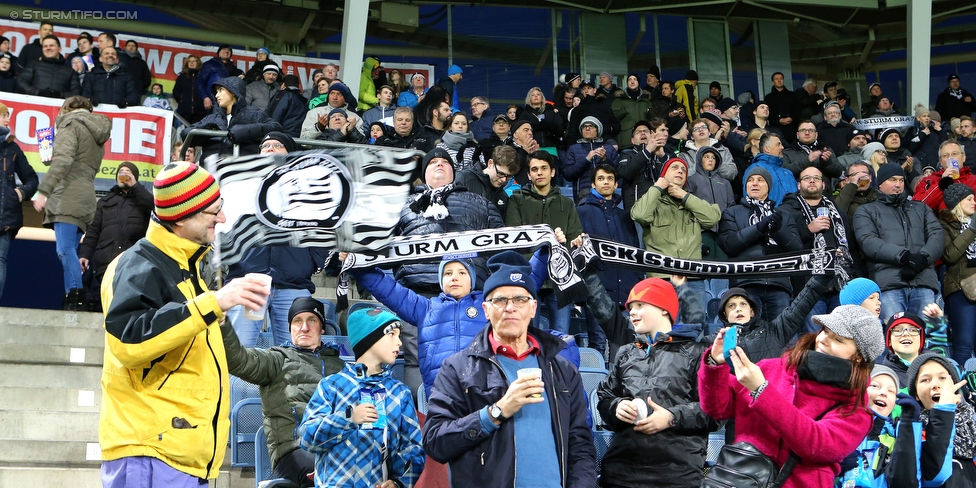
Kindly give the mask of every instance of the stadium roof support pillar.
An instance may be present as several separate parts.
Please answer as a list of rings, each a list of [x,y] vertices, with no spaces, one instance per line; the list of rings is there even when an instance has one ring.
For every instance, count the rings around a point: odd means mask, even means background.
[[[352,94],[358,99],[360,86],[360,82],[370,2],[359,0],[344,0],[343,27],[340,50],[340,69],[342,74],[340,77],[349,88]]]
[[[907,50],[908,98],[909,104],[907,108],[910,114],[912,108],[917,102],[927,106],[930,98],[929,89],[930,84],[932,9],[932,0],[908,0],[907,7]]]

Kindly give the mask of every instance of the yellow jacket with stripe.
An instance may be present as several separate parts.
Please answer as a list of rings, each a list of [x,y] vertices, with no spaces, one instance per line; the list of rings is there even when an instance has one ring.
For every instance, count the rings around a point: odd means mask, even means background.
[[[199,273],[200,263],[208,248],[176,235],[153,220],[145,237],[114,260],[107,269],[101,289],[106,329],[99,432],[102,459],[107,461],[134,456],[148,456],[161,460],[179,471],[201,478],[216,478],[224,457],[229,431],[229,388],[228,371],[219,323],[224,317],[213,292],[209,290]]]

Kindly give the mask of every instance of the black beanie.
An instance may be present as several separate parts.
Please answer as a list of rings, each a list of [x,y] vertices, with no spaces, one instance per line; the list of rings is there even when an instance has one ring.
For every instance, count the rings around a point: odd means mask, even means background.
[[[939,354],[930,352],[920,355],[913,360],[907,371],[906,378],[907,376],[909,393],[913,398],[917,398],[916,380],[920,369],[926,362],[933,361],[937,362],[945,368],[950,374],[953,384],[960,382],[960,377],[958,368],[954,361]]]

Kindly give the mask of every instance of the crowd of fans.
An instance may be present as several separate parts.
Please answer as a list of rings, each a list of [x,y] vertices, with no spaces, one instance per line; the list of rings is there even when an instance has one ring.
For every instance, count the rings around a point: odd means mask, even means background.
[[[658,67],[619,78],[605,71],[593,80],[568,72],[552,90],[530,87],[522,104],[492,109],[486,96],[464,92],[463,69],[454,65],[433,85],[421,73],[406,77],[369,56],[362,66],[359,94],[352,93],[333,64],[314,72],[311,87],[282,72],[264,47],[247,73],[237,70],[231,46],[220,46],[209,61],[189,55],[173,89],[177,113],[188,122],[181,136],[198,127],[227,133],[173,148],[189,161],[240,154],[299,152],[298,138],[423,150],[415,189],[395,230],[403,237],[546,223],[566,247],[581,246],[583,233],[680,259],[756,260],[779,254],[820,250],[833,252],[837,272],[828,276],[780,276],[680,277],[598,265],[586,272],[587,301],[561,307],[539,251],[530,263],[517,253],[397,266],[392,272],[358,270],[354,278],[391,309],[350,318],[349,330],[358,364],[343,366],[333,345],[322,344],[323,312],[310,297],[326,256],[319,249],[255,248],[231,269],[232,291],[181,288],[169,298],[179,301],[215,294],[219,307],[187,313],[202,325],[186,332],[189,341],[226,314],[221,330],[231,373],[260,384],[275,473],[307,486],[310,471],[321,487],[351,478],[385,486],[411,485],[420,474],[421,446],[434,460],[450,463],[455,485],[592,486],[599,474],[601,486],[701,486],[745,486],[729,478],[738,466],[728,456],[703,476],[706,435],[724,422],[729,441],[771,458],[790,486],[975,486],[976,425],[973,388],[962,381],[976,341],[976,151],[973,98],[952,75],[934,107],[918,100],[909,126],[878,83],[870,85],[870,100],[856,110],[843,87],[810,79],[794,92],[774,73],[770,93],[726,96],[716,81],[699,100],[698,74],[690,69],[681,81],[662,80]],[[1,143],[6,183],[0,189],[0,292],[7,244],[22,224],[19,204],[39,190],[34,206],[54,228],[65,277],[65,309],[104,306],[111,354],[130,354],[132,305],[124,310],[114,281],[92,306],[80,274],[90,269],[96,280],[139,271],[114,267],[128,248],[152,256],[155,248],[135,244],[148,231],[162,242],[186,240],[205,249],[213,235],[192,233],[201,220],[223,221],[218,189],[205,171],[186,161],[169,165],[156,179],[154,204],[130,162],[117,168],[117,186],[96,204],[91,182],[108,132],[91,108],[100,103],[172,108],[130,40],[122,51],[112,33],[79,34],[78,49],[65,59],[50,24],[41,24],[40,38],[13,57],[6,38],[0,38],[0,89],[67,99],[56,122],[55,160],[40,186],[15,143]],[[579,375],[556,354],[568,348],[571,316],[582,310],[588,345],[608,357],[609,374],[598,389],[597,413],[615,436],[598,473]],[[243,307],[267,300],[277,347],[266,352],[253,349],[262,322],[245,319]],[[205,478],[211,471],[154,446],[155,457],[182,472]],[[407,390],[388,377],[389,354],[402,343]],[[432,404],[422,436],[411,394],[421,388]],[[184,179],[206,181],[204,193],[175,194],[171,185]],[[200,200],[192,211],[166,207],[160,195],[185,203]],[[250,272],[272,275],[269,291],[249,281]],[[146,451],[102,448],[112,459]],[[541,376],[521,376],[525,367],[542,367]],[[125,402],[112,403],[112,411],[124,418]],[[0,105],[0,127],[9,132],[5,109]],[[547,324],[555,333],[543,333],[529,324]],[[112,371],[141,365],[134,359]],[[485,472],[486,456],[497,471]]]

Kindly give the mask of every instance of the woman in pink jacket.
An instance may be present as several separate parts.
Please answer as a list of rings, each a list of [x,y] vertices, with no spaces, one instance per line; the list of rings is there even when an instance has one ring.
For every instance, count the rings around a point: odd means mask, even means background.
[[[703,412],[718,420],[735,419],[736,442],[746,441],[768,456],[781,468],[793,451],[800,459],[783,487],[830,487],[840,471],[840,461],[856,448],[871,427],[872,417],[866,406],[866,390],[873,362],[884,350],[884,337],[874,315],[856,304],[837,307],[831,314],[813,316],[813,322],[823,327],[822,331],[801,337],[794,349],[779,358],[752,363],[740,347],[730,351],[730,361],[736,373],[731,374],[722,351],[728,328],[722,329],[705,355],[699,373],[700,404]]]

